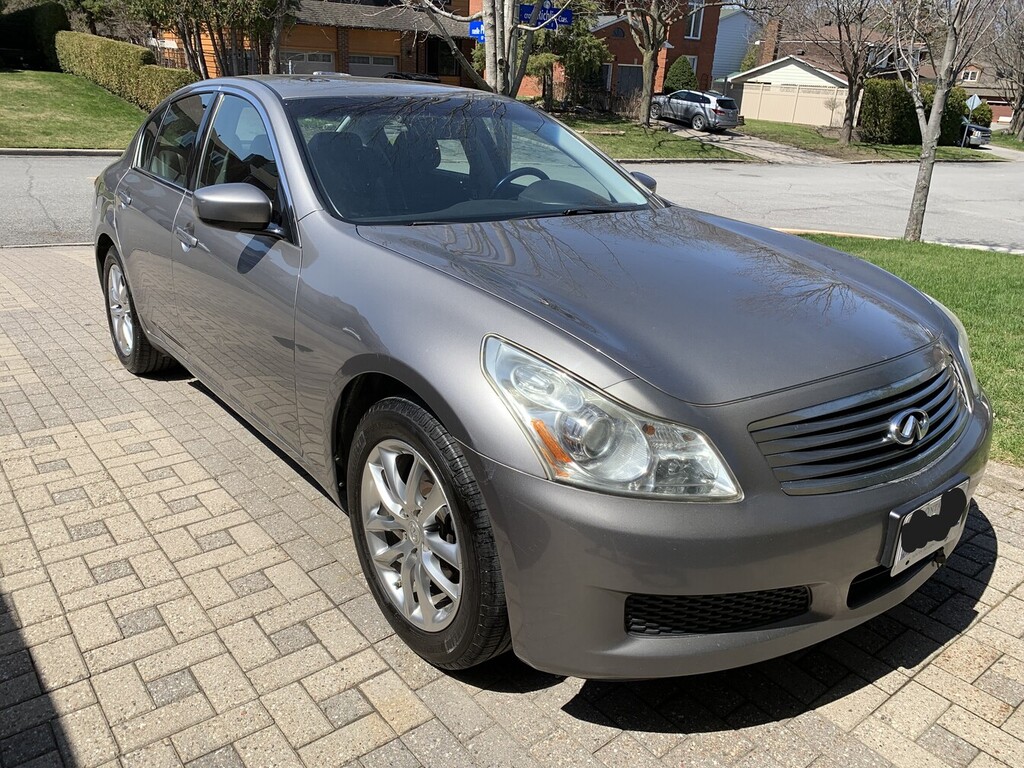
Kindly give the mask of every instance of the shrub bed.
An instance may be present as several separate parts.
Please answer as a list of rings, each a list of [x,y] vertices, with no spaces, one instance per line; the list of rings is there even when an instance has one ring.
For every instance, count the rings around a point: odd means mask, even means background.
[[[47,70],[57,70],[59,66],[55,45],[55,37],[62,30],[69,30],[70,26],[64,7],[53,1],[0,15],[0,49],[19,52],[9,61],[0,62],[8,66]]]
[[[146,48],[85,33],[71,32],[59,32],[56,37],[56,49],[61,68],[65,71],[85,78],[128,101],[150,110],[173,91],[198,79],[191,71],[156,66],[154,54]]]
[[[906,145],[921,144],[921,134],[912,97],[900,81],[892,80],[871,79],[866,82],[861,111],[860,135],[865,142],[879,144]],[[955,87],[947,94],[947,102],[942,116],[939,146],[953,146],[959,144],[962,132],[961,118],[969,113],[966,106],[967,94],[963,88]],[[926,112],[930,112],[935,90],[933,85],[924,85],[922,92]]]

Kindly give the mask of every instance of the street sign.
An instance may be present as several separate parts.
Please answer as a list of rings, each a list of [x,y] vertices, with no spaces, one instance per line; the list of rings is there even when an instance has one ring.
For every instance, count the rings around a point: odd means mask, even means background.
[[[478,19],[469,21],[469,28],[468,35],[479,43],[485,43],[485,34],[482,19]]]
[[[573,24],[573,12],[571,8],[561,8],[556,0],[542,0],[541,9],[533,26],[544,23],[544,28],[554,30],[561,26]],[[534,11],[534,4],[520,4],[519,9],[519,19],[521,23],[529,23]]]
[[[978,108],[982,104],[982,100],[979,96],[975,94],[970,97],[967,101],[966,104],[969,110],[972,112]]]

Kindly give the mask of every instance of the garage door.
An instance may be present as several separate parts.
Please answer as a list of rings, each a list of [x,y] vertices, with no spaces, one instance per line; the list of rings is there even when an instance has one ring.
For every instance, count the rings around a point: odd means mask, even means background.
[[[286,50],[281,53],[284,73],[295,74],[310,74],[316,71],[335,71],[334,56],[333,52],[313,52],[291,51]]]
[[[381,77],[390,72],[397,71],[397,56],[366,55],[352,54],[349,58],[349,71],[353,76],[368,77]]]

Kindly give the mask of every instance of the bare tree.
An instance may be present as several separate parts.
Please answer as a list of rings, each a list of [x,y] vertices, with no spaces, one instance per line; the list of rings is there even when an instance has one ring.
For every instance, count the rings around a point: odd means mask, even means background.
[[[996,19],[995,30],[994,58],[997,70],[996,74],[1006,98],[1014,111],[1010,129],[1016,136],[1018,140],[1024,142],[1024,0],[1005,0]]]
[[[542,7],[541,0],[534,0],[531,18],[521,22],[519,12],[520,0],[483,0],[481,13],[469,15],[460,15],[446,9],[444,0],[401,0],[403,5],[426,12],[430,17],[437,32],[446,42],[461,67],[478,87],[504,95],[515,96],[523,80],[536,33],[545,27],[548,22],[539,20]],[[485,37],[485,69],[483,77],[462,52],[441,19],[467,23],[482,18]],[[557,4],[560,11],[570,6],[573,0],[560,0]]]
[[[795,0],[784,15],[782,27],[787,32],[783,45],[790,48],[797,44],[806,51],[812,62],[843,73],[847,81],[847,94],[840,140],[840,144],[848,144],[852,139],[856,122],[858,106],[867,77],[891,56],[892,44],[887,17],[887,8],[890,3],[885,0]]]
[[[889,10],[889,19],[893,32],[898,74],[911,93],[922,136],[922,145],[919,170],[904,239],[918,242],[921,238],[943,116],[949,92],[956,84],[963,70],[987,44],[1005,0],[892,0]],[[933,70],[934,94],[930,110],[926,108],[923,84],[922,66],[929,62]]]

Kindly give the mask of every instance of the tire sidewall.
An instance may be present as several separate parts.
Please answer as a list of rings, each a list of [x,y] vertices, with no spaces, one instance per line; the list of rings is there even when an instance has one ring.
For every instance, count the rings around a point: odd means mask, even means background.
[[[452,665],[473,646],[482,602],[481,582],[476,537],[481,533],[473,528],[473,517],[464,489],[454,478],[447,458],[418,424],[403,413],[378,408],[371,409],[359,426],[349,456],[346,481],[348,485],[347,502],[355,547],[373,597],[396,633],[421,656],[433,663]],[[440,632],[426,632],[411,624],[394,605],[380,583],[365,540],[361,503],[361,492],[363,468],[372,449],[381,442],[393,438],[405,441],[427,459],[445,487],[451,511],[455,516],[459,535],[459,545],[463,561],[460,602],[454,620]]]
[[[103,284],[102,282],[105,312],[108,324],[108,331],[115,354],[123,365],[131,371],[136,364],[139,351],[139,323],[127,274],[124,265],[116,248],[112,246],[108,251],[103,265]],[[120,268],[127,287],[128,301],[133,323],[134,341],[130,355],[123,355],[114,334],[113,321],[110,313],[109,298],[109,289],[110,271],[115,264]]]

